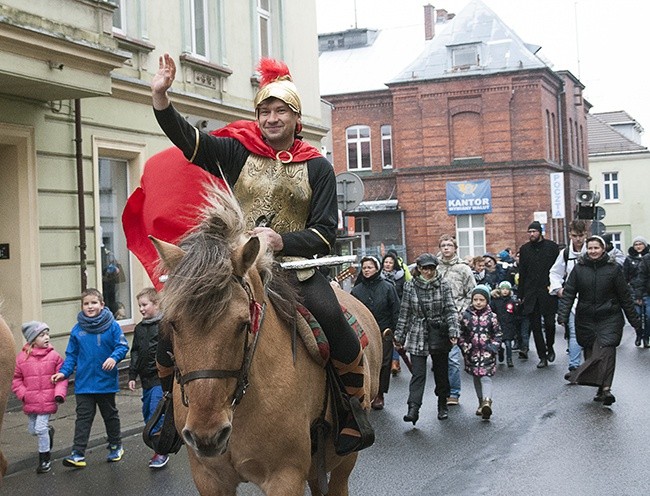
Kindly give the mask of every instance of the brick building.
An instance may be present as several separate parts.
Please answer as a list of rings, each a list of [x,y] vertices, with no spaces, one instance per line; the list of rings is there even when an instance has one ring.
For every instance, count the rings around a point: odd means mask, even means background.
[[[364,240],[355,248],[371,253],[381,252],[380,245],[397,247],[410,261],[422,251],[435,251],[440,233],[456,233],[462,256],[501,251],[505,246],[516,247],[526,241],[526,227],[535,218],[545,219],[546,237],[565,242],[565,224],[570,220],[575,190],[586,188],[588,177],[586,116],[591,106],[582,98],[583,85],[568,71],[555,71],[538,55],[540,47],[526,44],[480,0],[471,0],[457,16],[427,4],[424,8],[424,23],[395,29],[357,29],[320,35],[321,96],[332,104],[332,158],[336,172],[355,172],[365,183],[364,203],[347,214],[356,219],[356,233]]]

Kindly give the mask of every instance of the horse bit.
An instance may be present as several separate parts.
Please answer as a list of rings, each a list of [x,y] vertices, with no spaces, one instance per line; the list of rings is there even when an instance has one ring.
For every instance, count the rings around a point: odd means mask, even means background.
[[[234,279],[240,284],[247,294],[249,302],[250,323],[246,334],[246,338],[244,342],[244,356],[240,368],[236,370],[216,369],[206,369],[189,372],[183,375],[175,364],[175,378],[180,386],[181,397],[183,405],[189,407],[189,400],[186,394],[184,386],[190,382],[199,379],[218,379],[237,378],[237,386],[233,395],[231,406],[235,406],[239,404],[243,397],[249,385],[248,375],[258,340],[265,313],[266,305],[265,301],[261,304],[256,301],[249,284],[243,277],[233,276]],[[249,335],[253,335],[252,343],[249,344]]]

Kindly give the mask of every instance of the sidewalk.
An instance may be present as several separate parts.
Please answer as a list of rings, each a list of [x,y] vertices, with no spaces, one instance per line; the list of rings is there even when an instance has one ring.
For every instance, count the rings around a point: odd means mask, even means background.
[[[37,439],[29,434],[27,430],[27,416],[19,409],[5,412],[2,430],[0,434],[0,447],[8,462],[7,475],[20,471],[26,468],[35,468],[38,464]],[[53,459],[62,458],[70,453],[74,436],[75,412],[76,402],[73,394],[69,394],[64,404],[60,405],[57,413],[51,416],[50,424],[56,429],[52,454]],[[121,384],[121,390],[116,396],[116,402],[119,412],[123,437],[141,433],[144,426],[142,414],[141,388],[131,392]],[[92,428],[88,448],[107,444],[104,425],[101,414],[97,411]]]

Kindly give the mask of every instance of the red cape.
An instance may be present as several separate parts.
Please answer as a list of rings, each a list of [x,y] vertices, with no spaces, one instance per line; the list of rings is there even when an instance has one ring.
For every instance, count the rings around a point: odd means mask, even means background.
[[[151,157],[145,165],[140,185],[128,198],[122,216],[122,221],[128,248],[141,262],[155,287],[160,291],[163,286],[159,279],[162,272],[158,269],[159,259],[157,252],[148,235],[175,244],[190,230],[197,225],[200,210],[205,204],[206,185],[213,183],[224,185],[223,181],[197,166],[192,166],[177,147],[172,147]],[[238,139],[250,152],[266,157],[276,158],[276,151],[267,144],[263,139],[257,123],[253,121],[236,121],[225,127],[210,133],[216,136]],[[294,162],[303,162],[323,155],[317,149],[308,143],[296,139],[290,151]]]

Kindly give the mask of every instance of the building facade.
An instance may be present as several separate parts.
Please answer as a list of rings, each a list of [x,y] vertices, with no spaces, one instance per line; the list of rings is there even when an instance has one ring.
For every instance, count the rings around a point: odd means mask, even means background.
[[[175,106],[193,125],[209,130],[235,120],[255,118],[251,104],[257,89],[256,65],[262,55],[286,60],[302,96],[304,137],[318,145],[327,131],[321,123],[315,2],[300,0],[39,0],[30,2],[10,0],[0,4],[0,186],[0,294],[2,312],[21,344],[20,323],[35,318],[50,323],[54,345],[62,353],[79,309],[79,294],[84,286],[103,289],[108,303],[127,332],[139,319],[135,294],[151,283],[138,261],[127,251],[120,218],[127,197],[137,186],[147,158],[172,145],[160,130],[153,115],[149,82],[158,69],[158,57],[168,51],[178,63],[178,73],[170,94]]]
[[[643,131],[642,126],[626,112],[620,111],[590,114],[588,122],[589,136],[589,157],[591,182],[589,188],[601,194],[598,205],[604,209],[606,215],[601,221],[605,227],[605,232],[612,235],[613,243],[626,254],[633,240],[637,235],[650,239],[650,212],[648,198],[648,183],[645,179],[650,169],[650,152],[646,147],[641,145],[640,136]]]
[[[399,246],[410,260],[424,251],[436,251],[440,234],[455,233],[462,257],[517,247],[527,241],[526,228],[533,219],[540,219],[548,237],[564,243],[566,226],[571,217],[574,192],[587,187],[588,171],[586,116],[591,105],[582,98],[583,85],[568,71],[554,71],[538,54],[539,48],[525,43],[480,0],[472,0],[456,16],[426,4],[421,29],[397,30],[365,30],[365,45],[361,41],[364,29],[350,30],[354,42],[345,42],[347,32],[320,35],[321,93],[332,105],[333,160],[336,172],[356,172],[365,183],[365,200],[357,210],[348,213],[366,238],[367,251],[375,253],[404,239],[406,246]],[[365,61],[383,60],[384,73],[378,73],[365,66]],[[418,49],[409,49],[414,32],[423,35]],[[333,79],[331,75],[349,74],[348,78]],[[405,60],[408,53],[420,54]]]

